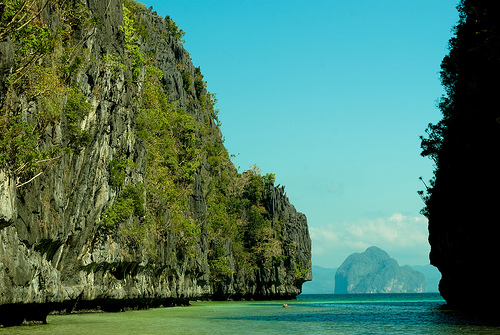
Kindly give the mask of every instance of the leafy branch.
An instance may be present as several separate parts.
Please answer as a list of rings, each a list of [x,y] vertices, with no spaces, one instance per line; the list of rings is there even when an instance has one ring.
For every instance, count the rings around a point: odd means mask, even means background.
[[[8,2],[7,4],[0,4],[0,6],[4,5],[3,14],[0,18],[2,31],[0,33],[0,41],[11,35],[20,31],[30,24],[33,20],[39,16],[51,0],[46,0],[37,12],[34,10],[34,6],[39,0],[14,1],[16,0]],[[7,22],[4,22],[4,17]]]

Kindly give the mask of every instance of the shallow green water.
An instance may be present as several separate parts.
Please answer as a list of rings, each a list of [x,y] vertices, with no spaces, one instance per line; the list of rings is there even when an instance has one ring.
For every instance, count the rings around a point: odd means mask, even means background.
[[[468,319],[454,312],[442,308],[444,302],[438,294],[389,295],[304,295],[293,301],[243,302],[192,302],[191,307],[178,307],[116,313],[102,313],[56,316],[49,316],[47,325],[0,329],[0,334],[155,334],[388,334],[500,334],[500,328],[486,325],[475,319]],[[291,307],[283,308],[282,303],[286,303]]]

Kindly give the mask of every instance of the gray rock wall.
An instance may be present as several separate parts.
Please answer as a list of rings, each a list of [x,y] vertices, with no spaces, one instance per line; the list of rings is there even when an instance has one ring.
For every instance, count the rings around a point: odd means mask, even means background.
[[[134,100],[142,90],[140,79],[136,86],[130,83],[130,69],[110,69],[101,59],[106,54],[124,55],[124,47],[122,2],[118,0],[104,1],[87,0],[82,2],[88,9],[91,16],[99,18],[97,26],[80,27],[75,34],[84,41],[85,57],[90,65],[75,74],[75,80],[92,106],[89,115],[78,125],[92,137],[90,144],[55,159],[39,177],[20,188],[7,166],[0,170],[0,325],[10,325],[32,320],[43,321],[50,310],[72,310],[100,308],[106,310],[177,304],[185,304],[190,299],[213,298],[223,299],[238,298],[291,298],[300,293],[302,282],[311,279],[310,263],[311,247],[306,218],[291,205],[282,188],[270,186],[267,201],[269,210],[275,218],[280,218],[285,262],[278,264],[262,264],[250,271],[236,271],[231,240],[224,243],[232,273],[223,283],[211,282],[208,255],[211,241],[204,227],[189,255],[176,250],[180,237],[172,228],[163,234],[149,236],[149,245],[133,244],[115,231],[103,229],[99,223],[101,216],[117,199],[118,190],[110,186],[108,164],[121,155],[134,162],[134,168],[126,170],[125,185],[144,183],[146,164],[146,145],[135,135],[137,106]],[[164,72],[164,83],[170,99],[175,101],[199,122],[205,122],[205,117],[197,105],[188,102],[198,99],[195,92],[185,92],[178,63],[194,74],[195,69],[181,42],[167,31],[164,19],[149,11],[143,14],[143,19],[149,30],[148,41],[140,41],[143,52],[155,51],[156,65]],[[209,183],[210,175],[202,166],[194,179],[194,191],[191,197],[191,216],[200,220],[207,211],[203,185]],[[61,121],[47,126],[40,139],[40,147],[66,146],[68,142],[68,121],[62,116]],[[29,102],[20,90],[14,105],[28,121],[40,106]],[[11,65],[11,45],[0,41],[0,81]],[[57,26],[57,11],[49,6],[43,14],[46,20]],[[212,133],[221,134],[211,118]]]

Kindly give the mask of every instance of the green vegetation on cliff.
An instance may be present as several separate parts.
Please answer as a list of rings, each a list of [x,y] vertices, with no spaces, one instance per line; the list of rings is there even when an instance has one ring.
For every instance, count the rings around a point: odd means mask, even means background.
[[[132,64],[133,79],[137,79],[144,69],[143,90],[138,102],[137,136],[145,142],[147,148],[146,189],[146,216],[140,215],[138,220],[147,220],[150,224],[144,225],[143,229],[153,229],[155,233],[164,234],[170,226],[179,237],[178,249],[187,248],[186,252],[191,253],[189,246],[195,243],[202,230],[206,232],[212,242],[212,250],[209,255],[213,278],[217,280],[231,273],[222,245],[228,241],[232,242],[236,267],[240,269],[252,269],[259,263],[280,263],[283,259],[278,218],[271,217],[264,205],[267,187],[272,186],[275,178],[272,174],[261,176],[258,167],[241,174],[236,171],[223,144],[220,132],[212,124],[218,124],[215,96],[206,91],[200,69],[196,68],[193,76],[183,63],[176,66],[182,73],[183,87],[186,92],[200,98],[189,100],[190,104],[203,111],[203,121],[198,123],[184,108],[177,107],[177,102],[168,99],[163,82],[163,73],[155,64],[153,54],[147,60],[137,43],[142,31],[148,30],[141,24],[141,13],[146,9],[130,1],[124,1],[125,45]],[[210,176],[210,183],[204,186],[206,201],[206,212],[200,217],[193,216],[191,204],[196,173]],[[107,215],[113,214],[115,206],[128,206],[126,210],[120,209],[121,216],[113,215],[112,221],[105,215],[103,221],[105,225],[127,218],[123,213],[138,213],[133,210],[135,202],[129,197],[120,196]],[[297,278],[303,277],[305,273],[298,273]]]
[[[0,188],[0,205],[8,210],[0,213],[0,284],[9,294],[0,296],[0,311],[9,310],[7,304],[40,303],[46,312],[63,304],[79,308],[101,307],[105,309],[185,303],[188,299],[291,298],[300,293],[302,283],[310,278],[311,247],[306,217],[291,205],[282,187],[274,187],[274,174],[263,175],[256,165],[243,173],[237,171],[223,143],[215,96],[209,92],[200,68],[194,66],[181,40],[183,33],[169,17],[165,19],[132,0],[90,1],[84,3],[61,0],[13,0],[0,2],[0,91]],[[0,322],[11,322],[6,314],[0,316]]]
[[[86,145],[91,141],[90,136],[80,128],[80,123],[90,111],[91,106],[84,95],[73,84],[72,75],[83,67],[85,62],[85,54],[81,47],[81,41],[71,38],[77,25],[88,26],[96,23],[90,17],[86,8],[79,4],[70,4],[65,1],[44,1],[31,0],[19,1],[12,0],[1,3],[0,30],[0,40],[15,40],[15,56],[11,59],[12,67],[10,78],[0,99],[2,106],[0,110],[0,168],[10,167],[16,178],[18,188],[23,186],[42,174],[49,164],[62,157],[63,154]],[[68,141],[49,148],[41,148],[38,142],[50,126],[63,120],[67,121]],[[41,13],[49,4],[58,10],[62,21],[60,26],[54,30],[40,20]],[[28,119],[25,114],[28,109],[35,109]],[[22,95],[22,104],[15,100]]]

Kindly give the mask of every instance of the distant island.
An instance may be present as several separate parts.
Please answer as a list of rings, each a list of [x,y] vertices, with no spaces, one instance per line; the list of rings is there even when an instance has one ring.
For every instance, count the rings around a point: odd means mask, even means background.
[[[387,253],[378,247],[372,246],[362,253],[355,253],[349,256],[337,270],[335,277],[335,294],[364,293],[422,293],[427,292],[425,277],[421,272],[415,270],[408,266],[400,267],[397,261],[389,256]]]
[[[312,272],[313,280],[303,284],[302,289],[302,294],[333,294],[335,287],[335,275],[338,268],[328,268],[312,264]],[[424,274],[427,288],[427,292],[439,292],[438,286],[441,278],[441,274],[437,268],[429,264],[424,265],[410,265],[411,268]]]

